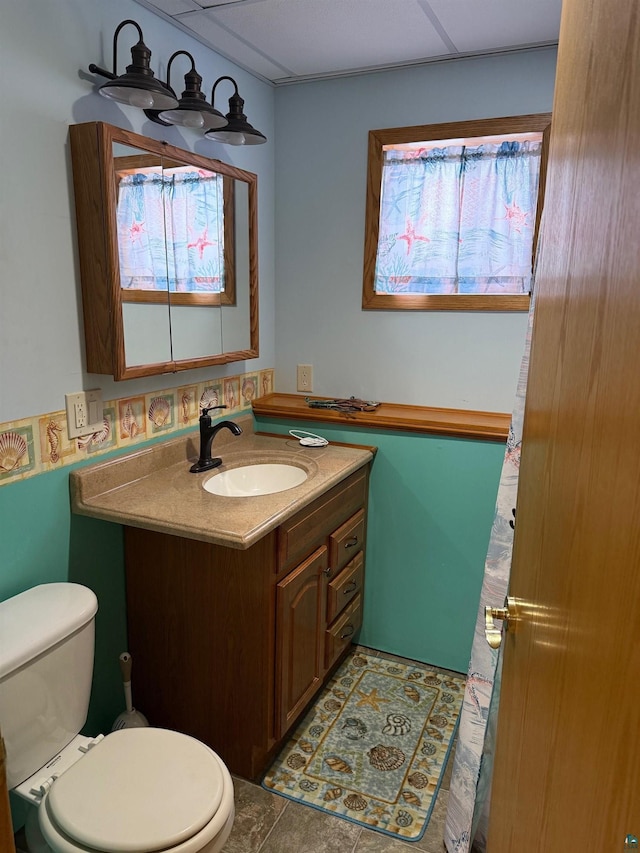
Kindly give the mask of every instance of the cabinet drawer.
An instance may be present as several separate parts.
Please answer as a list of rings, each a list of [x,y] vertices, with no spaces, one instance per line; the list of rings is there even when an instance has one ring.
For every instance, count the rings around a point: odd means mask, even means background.
[[[338,576],[328,584],[327,621],[331,623],[354,597],[362,591],[364,576],[364,556],[361,550]]]
[[[365,516],[362,508],[330,536],[329,547],[329,560],[330,572],[329,577],[335,578],[341,571],[364,546]]]
[[[278,529],[278,575],[291,568],[326,540],[327,536],[361,507],[366,506],[367,468],[363,467],[286,521]]]
[[[352,643],[354,636],[361,626],[362,622],[362,597],[359,593],[333,624],[327,629],[325,637],[325,666],[328,670],[335,662],[343,651]]]

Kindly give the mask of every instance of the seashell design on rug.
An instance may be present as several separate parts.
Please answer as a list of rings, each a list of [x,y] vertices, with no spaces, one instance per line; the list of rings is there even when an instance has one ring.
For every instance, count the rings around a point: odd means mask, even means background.
[[[411,721],[406,715],[400,714],[391,714],[387,716],[387,724],[382,728],[382,733],[386,735],[392,735],[397,736],[407,734],[411,729]]]
[[[294,753],[287,758],[287,765],[292,769],[296,770],[304,767],[306,763],[306,759],[302,755]]]
[[[340,787],[334,787],[327,790],[324,795],[323,799],[328,802],[338,799],[342,794],[344,790]]]
[[[359,794],[355,793],[347,796],[343,801],[344,805],[348,808],[357,811],[361,811],[365,809],[369,802],[363,797]]]
[[[396,819],[397,824],[402,827],[408,827],[413,821],[413,817],[409,813],[404,810],[399,810]]]
[[[377,769],[383,771],[389,771],[397,769],[403,765],[406,757],[403,751],[393,746],[387,746],[380,744],[371,749],[368,753],[370,763]]]
[[[346,719],[342,727],[342,731],[346,737],[352,740],[357,740],[362,738],[367,732],[367,726],[360,718],[351,717]]]
[[[417,795],[410,791],[402,791],[402,797],[404,801],[410,804],[415,806],[420,807],[422,803],[420,798]]]
[[[417,789],[421,789],[426,787],[429,781],[428,777],[423,773],[419,771],[413,771],[407,778],[408,783]]]
[[[341,758],[337,756],[331,756],[324,759],[325,762],[331,770],[341,773],[352,774],[353,770],[349,764]]]

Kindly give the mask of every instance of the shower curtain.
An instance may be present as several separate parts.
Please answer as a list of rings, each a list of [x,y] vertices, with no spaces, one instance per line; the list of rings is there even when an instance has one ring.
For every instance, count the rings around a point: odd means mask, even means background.
[[[446,818],[444,842],[448,853],[485,853],[490,794],[502,658],[502,644],[498,650],[491,649],[485,638],[485,606],[502,607],[508,591],[512,552],[525,396],[528,371],[534,304],[532,296],[526,341],[498,491],[494,519],[485,566],[485,570],[460,721]]]

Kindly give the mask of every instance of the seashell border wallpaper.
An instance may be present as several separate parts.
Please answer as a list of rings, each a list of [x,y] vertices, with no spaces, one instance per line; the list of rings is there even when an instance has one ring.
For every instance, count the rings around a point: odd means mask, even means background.
[[[68,439],[66,414],[64,410],[0,424],[0,486],[66,466],[71,465],[119,448],[125,449],[143,441],[169,435],[174,432],[196,425],[202,408],[222,404],[228,406],[222,413],[225,417],[250,411],[253,398],[273,392],[274,388],[274,369],[267,369],[234,376],[208,380],[203,382],[103,402],[103,427],[90,435]]]

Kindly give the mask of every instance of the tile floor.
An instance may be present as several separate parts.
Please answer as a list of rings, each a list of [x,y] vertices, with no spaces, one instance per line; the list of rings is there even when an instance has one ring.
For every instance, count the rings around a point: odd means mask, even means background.
[[[404,853],[412,851],[423,853],[445,853],[443,839],[449,789],[455,746],[454,742],[428,827],[421,840],[416,842],[400,841],[384,834],[367,829],[344,819],[326,814],[311,807],[294,802],[264,789],[259,785],[234,776],[236,815],[232,832],[221,853]],[[15,835],[18,853],[22,850],[23,836],[21,831]],[[371,655],[372,649],[362,649]],[[441,673],[448,671],[432,667]]]
[[[245,780],[234,777],[236,812],[234,827],[222,853],[404,853],[414,850],[423,853],[441,853],[445,850],[443,839],[453,753],[452,751],[427,830],[419,842],[404,842],[284,798]]]

